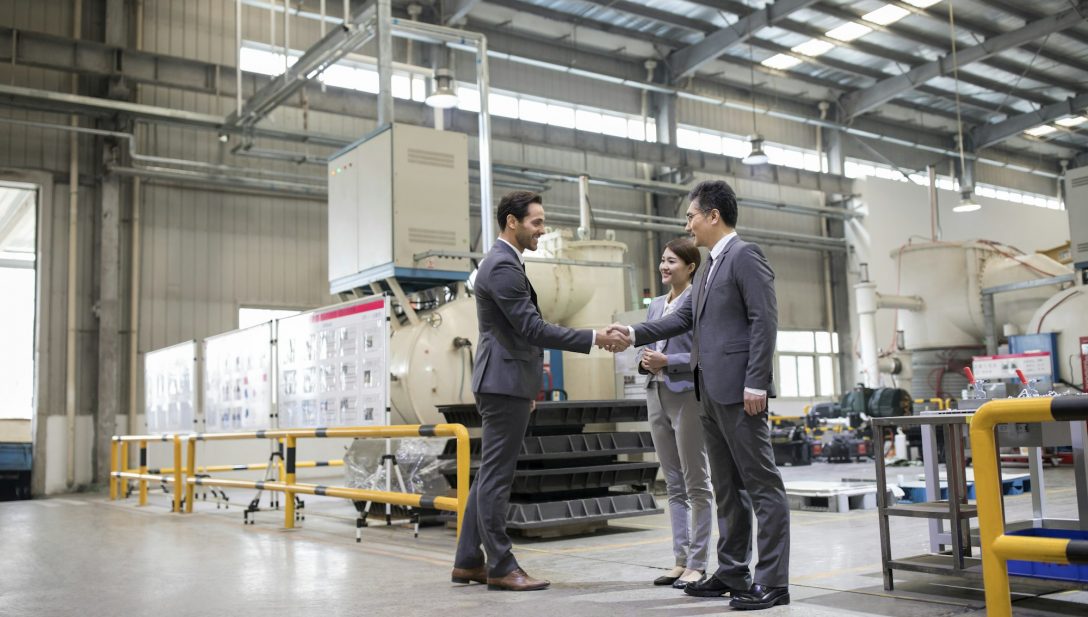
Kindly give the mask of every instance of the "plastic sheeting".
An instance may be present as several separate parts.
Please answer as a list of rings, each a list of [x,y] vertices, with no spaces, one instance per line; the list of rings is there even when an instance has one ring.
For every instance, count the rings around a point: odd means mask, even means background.
[[[396,465],[404,482],[404,492],[431,495],[446,495],[451,487],[439,470],[443,462],[437,459],[444,444],[441,440],[425,439],[394,440]],[[384,440],[373,440],[355,439],[345,455],[344,462],[346,486],[370,490],[386,490],[386,466],[382,464],[382,458],[386,451]],[[394,470],[391,485],[393,491],[400,491],[398,476]]]

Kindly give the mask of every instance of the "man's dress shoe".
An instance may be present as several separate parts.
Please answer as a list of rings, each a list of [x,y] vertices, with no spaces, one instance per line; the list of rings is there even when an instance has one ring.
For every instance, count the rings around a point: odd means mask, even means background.
[[[740,591],[729,586],[712,574],[696,582],[690,583],[684,587],[685,594],[698,597],[719,597],[729,593],[736,593]]]
[[[529,591],[546,589],[550,585],[550,581],[537,579],[529,576],[522,568],[517,568],[504,576],[499,578],[489,577],[487,579],[488,590]]]
[[[483,565],[475,568],[462,568],[454,567],[451,576],[451,582],[459,584],[468,584],[471,582],[475,582],[483,584],[487,583],[488,573],[487,566]]]
[[[748,591],[734,593],[730,606],[739,610],[759,610],[769,608],[778,605],[787,605],[791,602],[788,587],[769,587],[754,583]]]

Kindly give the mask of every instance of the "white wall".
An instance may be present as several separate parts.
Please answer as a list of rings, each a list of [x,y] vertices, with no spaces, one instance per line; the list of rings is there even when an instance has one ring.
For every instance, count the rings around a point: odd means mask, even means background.
[[[891,253],[907,242],[928,243],[931,237],[930,210],[927,187],[872,177],[856,181],[855,188],[863,217],[847,226],[847,238],[853,250],[850,278],[851,285],[859,281],[858,263],[868,263],[870,281],[876,282],[881,293],[896,294],[897,268]],[[985,198],[976,198],[982,209],[972,213],[957,214],[951,211],[959,202],[959,193],[938,189],[938,206],[942,240],[951,242],[978,239],[992,240],[1016,247],[1027,253],[1055,247],[1069,240],[1068,212]],[[885,310],[877,313],[877,342],[883,347],[894,340],[895,311]],[[854,305],[854,294],[851,288],[851,327],[856,339],[858,330]]]

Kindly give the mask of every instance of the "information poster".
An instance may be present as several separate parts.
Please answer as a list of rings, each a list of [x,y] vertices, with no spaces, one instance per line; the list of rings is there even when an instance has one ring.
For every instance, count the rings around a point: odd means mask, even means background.
[[[144,360],[145,394],[144,414],[148,432],[152,434],[173,433],[189,433],[197,430],[195,423],[197,403],[198,362],[197,357],[198,346],[194,340],[147,353]]]
[[[387,349],[389,340],[386,299],[381,297],[373,297],[297,315],[277,322],[277,358],[279,427],[286,428],[379,425],[386,423],[388,366]]]
[[[204,339],[204,431],[213,432],[250,431],[272,427],[273,321],[248,328]]]

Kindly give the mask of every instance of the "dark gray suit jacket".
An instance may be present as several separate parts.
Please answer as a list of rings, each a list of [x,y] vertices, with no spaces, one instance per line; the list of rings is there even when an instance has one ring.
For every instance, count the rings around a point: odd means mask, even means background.
[[[472,385],[475,394],[497,394],[526,399],[535,399],[541,387],[543,363],[543,347],[588,354],[592,349],[593,335],[592,330],[575,330],[547,323],[540,315],[536,294],[514,249],[500,239],[493,246],[479,266],[475,281],[475,293],[480,335],[477,350]]]
[[[667,356],[667,363],[662,374],[664,383],[669,390],[676,393],[689,392],[694,389],[694,376],[690,362],[690,351],[692,347],[692,332],[688,331],[666,340],[661,352]],[[667,294],[655,298],[651,303],[648,310],[647,320],[652,321],[661,317],[665,310]],[[641,358],[644,348],[639,351],[639,362],[638,371],[643,374],[650,374],[641,365]],[[691,294],[693,289],[689,288],[684,297],[679,300],[682,304]]]
[[[777,334],[777,304],[774,286],[774,273],[759,246],[734,237],[725,247],[708,284],[706,263],[701,267],[688,300],[668,317],[635,326],[635,344],[640,345],[694,331],[694,339],[690,359],[691,370],[700,369],[697,380],[705,380],[703,386],[714,402],[723,405],[742,404],[744,387],[766,390],[770,398],[776,396],[773,381],[773,357]]]

